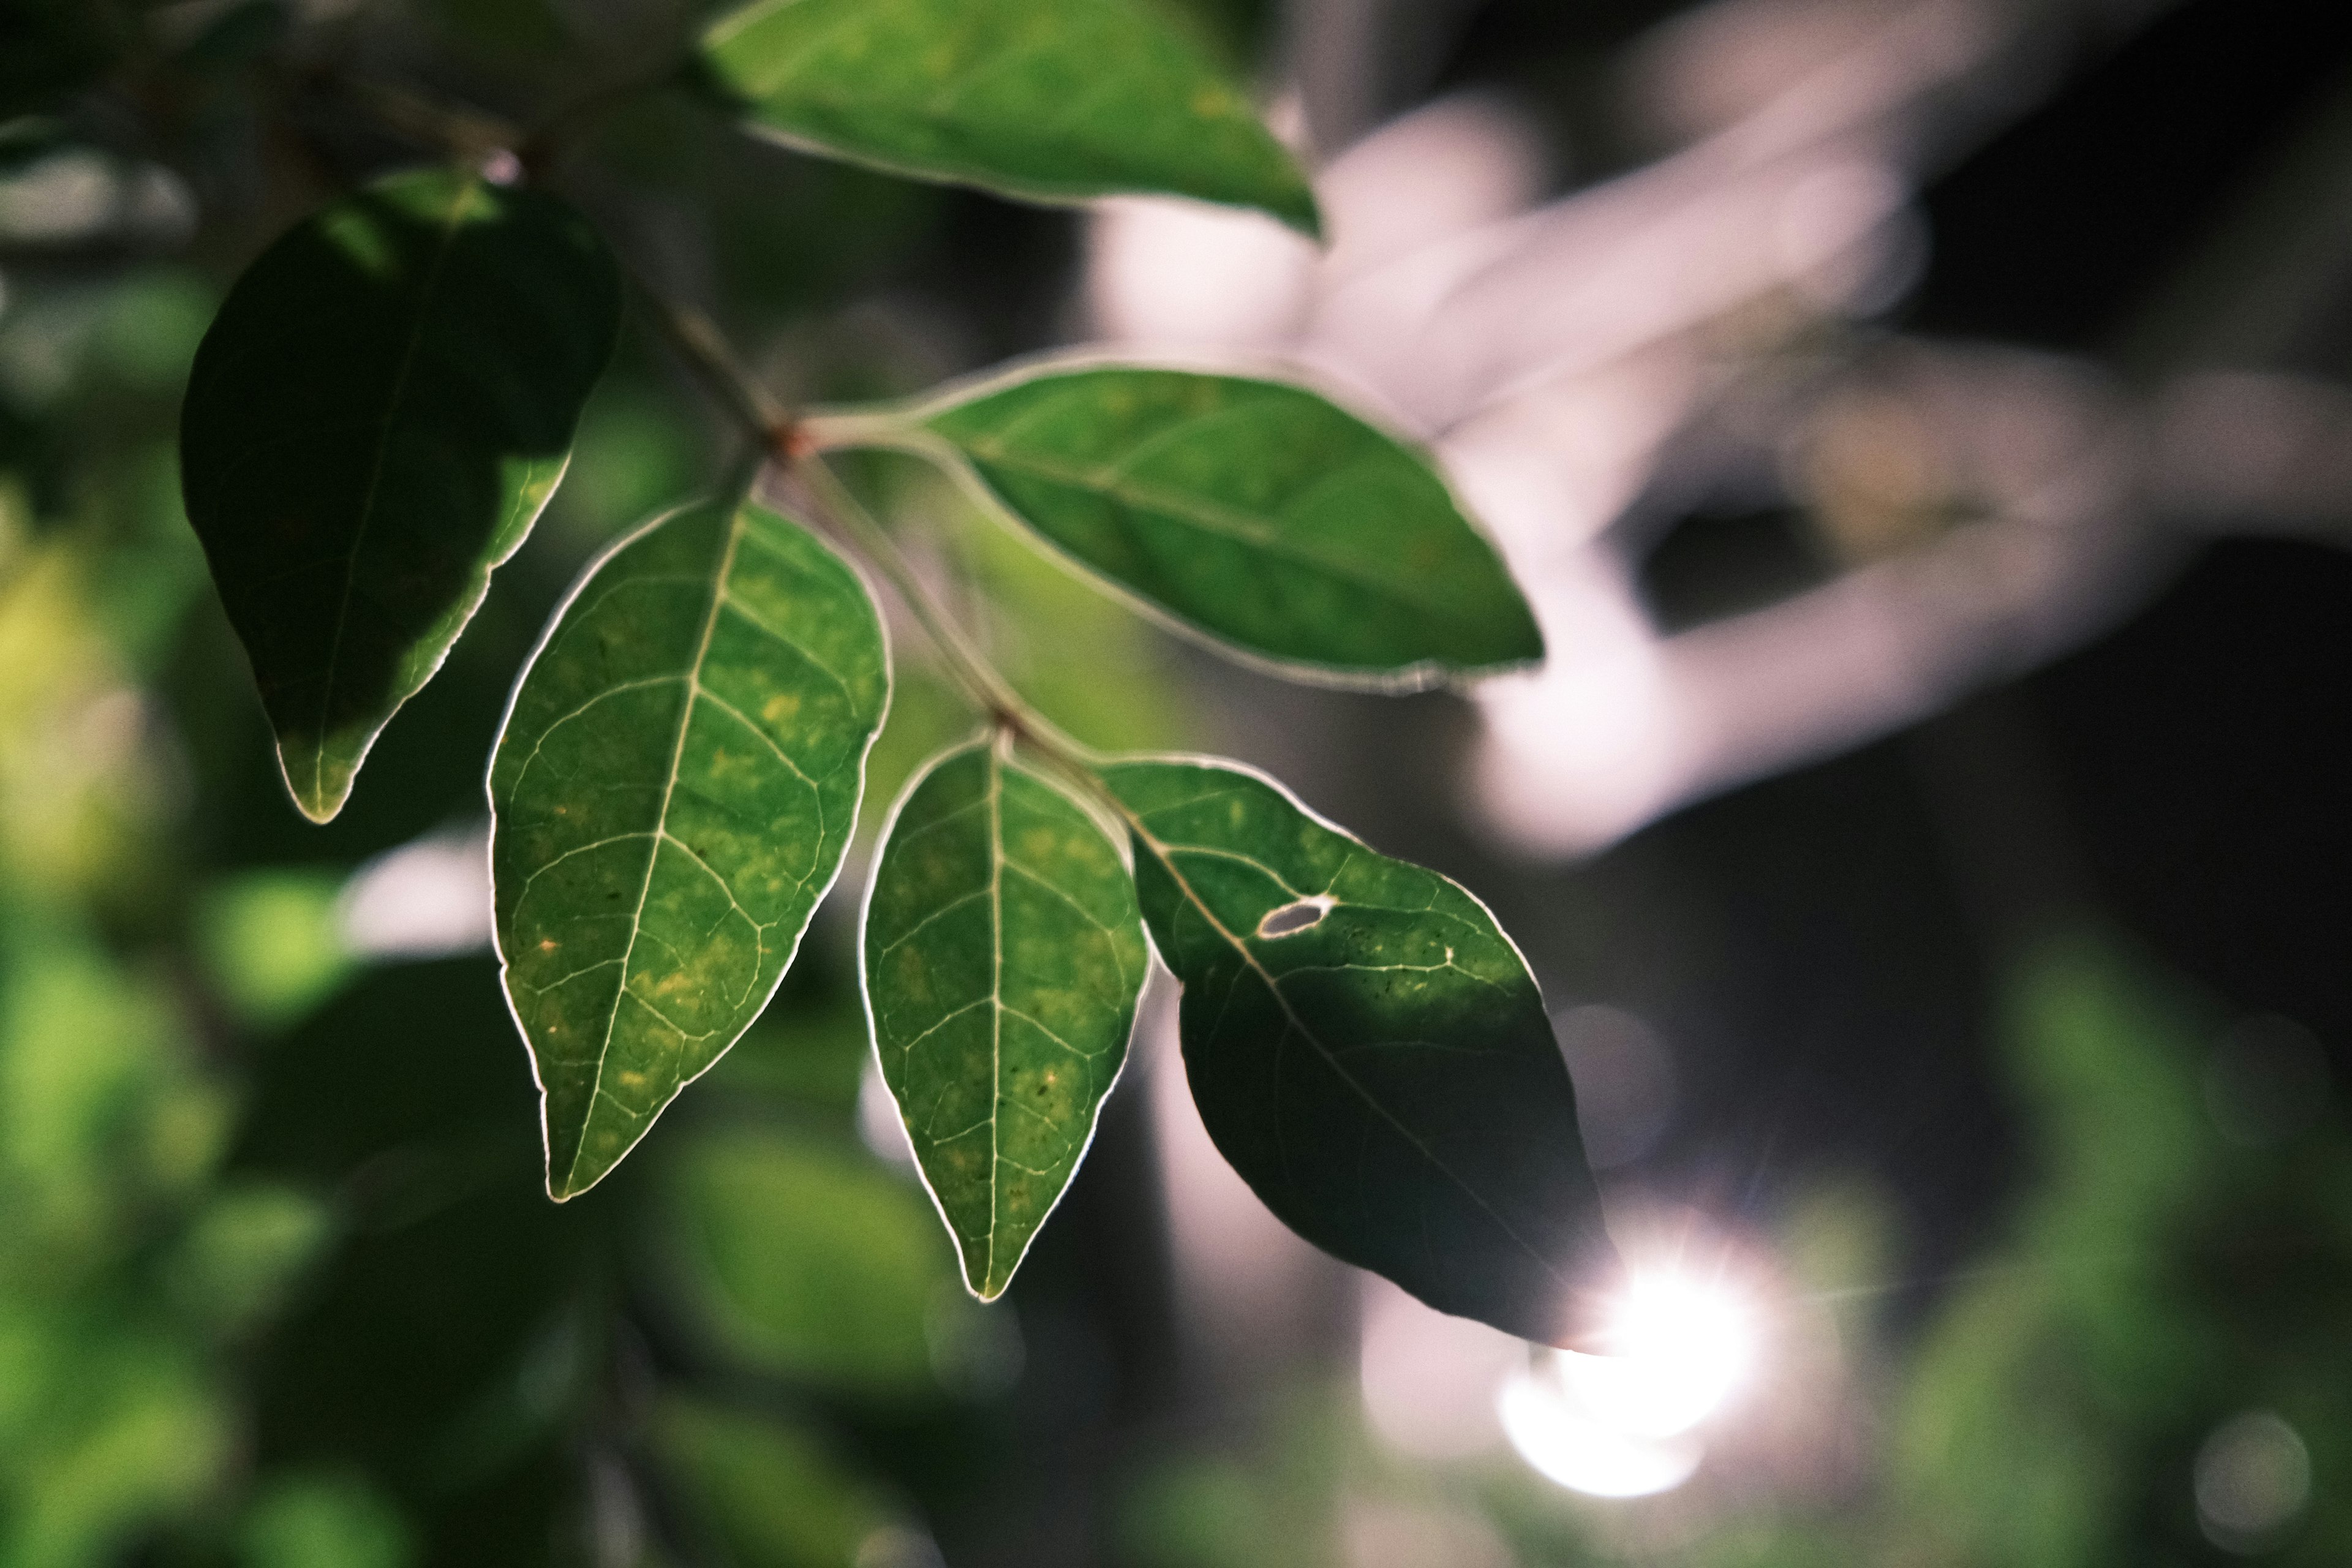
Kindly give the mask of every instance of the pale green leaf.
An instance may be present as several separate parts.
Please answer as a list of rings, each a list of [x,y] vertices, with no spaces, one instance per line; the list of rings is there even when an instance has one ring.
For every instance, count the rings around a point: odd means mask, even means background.
[[[1222,1152],[1275,1213],[1300,1235],[1345,1260],[1382,1274],[1431,1305],[1538,1342],[1557,1342],[1587,1328],[1583,1293],[1607,1284],[1615,1261],[1579,1136],[1572,1089],[1535,983],[1518,952],[1475,898],[1438,873],[1384,857],[1311,815],[1276,784],[1228,763],[1153,759],[1112,764],[1103,777],[1130,810],[1141,905],[1160,953],[1183,984],[1180,1026],[1189,1080],[1205,1125]]]
[[[790,143],[912,175],[963,183],[1032,200],[1069,203],[1117,193],[1162,193],[1260,209],[1311,235],[1318,229],[1313,196],[1296,163],[1196,44],[1144,0],[758,0],[720,18],[702,38],[701,67],[714,89],[740,106],[752,129]]]
[[[617,268],[589,225],[557,198],[534,189],[499,187],[467,171],[432,170],[394,175],[325,208],[278,240],[240,277],[197,352],[181,417],[182,477],[186,512],[205,548],[226,609],[250,658],[290,793],[305,815],[322,822],[340,811],[369,748],[397,709],[429,679],[485,595],[491,572],[520,545],[566,467],[577,417],[612,349],[621,310]]]
[[[1077,1168],[1127,1048],[1148,960],[1132,879],[1105,832],[1063,791],[980,742],[946,753],[916,780],[897,808],[870,888],[862,943],[866,986],[878,1058],[922,1171],[960,1250],[968,1287],[983,1300],[999,1296]]]
[[[1539,660],[1544,647],[1531,613],[1497,557],[1422,456],[1313,393],[1286,384],[1162,369],[1045,366],[986,384],[900,416],[845,415],[812,422],[818,439],[901,446],[963,468],[992,503],[1090,573],[1219,643],[1325,679],[1404,687]]]
[[[850,841],[867,750],[887,709],[889,671],[873,603],[853,569],[802,528],[759,508],[712,503],[679,510],[629,535],[593,567],[561,610],[519,684],[490,769],[496,934],[509,994],[542,1086],[550,1194],[563,1200],[594,1184],[637,1141],[682,1086],[716,1061],[767,1005]]]

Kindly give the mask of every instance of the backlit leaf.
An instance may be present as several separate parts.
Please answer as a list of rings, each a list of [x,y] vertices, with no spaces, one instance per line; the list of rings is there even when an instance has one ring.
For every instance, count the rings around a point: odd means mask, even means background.
[[[1074,1174],[1092,1134],[1098,1110],[1123,1061],[1148,960],[1132,879],[1113,844],[1081,807],[1045,780],[1005,760],[985,741],[944,755],[919,778],[898,806],[871,884],[863,942],[867,1001],[883,1075],[897,1100],[919,1163],[961,1251],[967,1285],[984,1300],[998,1296]]]
[[[396,710],[428,680],[484,597],[491,571],[520,546],[564,470],[578,416],[612,349],[621,309],[616,267],[583,218],[541,191],[495,186],[467,171],[435,170],[394,175],[327,207],[277,241],[239,279],[197,352],[182,415],[182,489],[226,610],[250,658],[294,801],[314,821],[334,816],[373,741]]]
[[[702,38],[702,66],[713,86],[740,105],[752,129],[790,143],[917,176],[971,184],[1020,198],[1068,203],[1116,193],[1163,193],[1261,209],[1309,234],[1318,231],[1314,200],[1297,166],[1199,47],[1142,0],[756,0],[719,20]]]
[[[1103,776],[1132,812],[1140,904],[1160,954],[1183,984],[1180,1027],[1189,1079],[1205,1125],[1222,1152],[1275,1213],[1300,1235],[1343,1259],[1382,1274],[1430,1304],[1532,1340],[1556,1343],[1584,1325],[1579,1293],[1603,1284],[1613,1257],[1578,1133],[1572,1089],[1537,987],[1517,951],[1475,897],[1439,874],[1384,857],[1313,816],[1276,784],[1227,763],[1141,760],[1110,765]]]
[[[767,1005],[850,841],[867,750],[887,705],[887,656],[873,604],[854,571],[804,530],[759,508],[712,503],[679,510],[627,536],[592,568],[561,610],[519,684],[490,769],[496,931],[508,993],[542,1086],[550,1194],[561,1201],[592,1186],[630,1149],[684,1084],[712,1065]]]
[[[1309,391],[1280,383],[1156,369],[1107,367],[1026,372],[916,412],[921,431],[893,435],[887,422],[845,416],[836,427],[845,442],[873,438],[963,461],[991,500],[1076,563],[1189,626],[1249,653],[1346,681],[1398,686],[1538,660],[1544,649],[1530,612],[1502,564],[1423,457]]]

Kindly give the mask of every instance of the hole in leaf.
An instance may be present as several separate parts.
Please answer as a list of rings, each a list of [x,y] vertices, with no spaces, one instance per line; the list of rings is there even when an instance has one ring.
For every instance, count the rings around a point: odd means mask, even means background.
[[[1298,900],[1271,910],[1259,922],[1255,934],[1262,938],[1278,938],[1298,933],[1317,926],[1338,901],[1328,894]]]

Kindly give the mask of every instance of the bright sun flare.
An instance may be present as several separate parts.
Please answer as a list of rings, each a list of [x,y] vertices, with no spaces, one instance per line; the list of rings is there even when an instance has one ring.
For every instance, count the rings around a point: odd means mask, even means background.
[[[1748,1379],[1755,1365],[1759,1342],[1757,1305],[1747,1289],[1716,1271],[1702,1273],[1679,1264],[1634,1268],[1628,1284],[1609,1310],[1599,1339],[1606,1352],[1547,1352],[1507,1382],[1498,1399],[1503,1426],[1524,1459],[1555,1482],[1590,1495],[1622,1498],[1654,1494],[1679,1486],[1696,1471],[1705,1448],[1693,1429],[1722,1408]]]

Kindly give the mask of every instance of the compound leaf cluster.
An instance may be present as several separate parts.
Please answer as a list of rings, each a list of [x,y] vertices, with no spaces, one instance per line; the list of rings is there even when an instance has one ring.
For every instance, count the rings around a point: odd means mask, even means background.
[[[1193,1094],[1218,1148],[1301,1236],[1444,1309],[1554,1342],[1609,1249],[1576,1131],[1574,1095],[1529,970],[1482,904],[1438,873],[1381,856],[1236,763],[1089,755],[1010,707],[967,669],[989,730],[923,768],[890,816],[868,877],[860,962],[877,1060],[973,1295],[998,1296],[1076,1173],[1127,1053],[1153,950],[1183,986],[1179,1031]],[[898,545],[817,511],[796,521],[743,489],[666,512],[612,545],[565,599],[518,680],[489,768],[495,935],[508,994],[541,1088],[549,1194],[562,1201],[596,1185],[766,1007],[848,852],[892,682],[883,618],[856,566],[806,522],[888,554]],[[617,266],[586,217],[544,189],[461,166],[394,174],[328,205],[268,248],[237,282],[201,348],[183,413],[183,490],[230,619],[247,649],[296,805],[321,822],[340,810],[373,739],[437,668],[559,480],[621,317]],[[1541,634],[1505,567],[1423,454],[1303,385],[1145,364],[1039,363],[909,405],[821,412],[756,434],[784,476],[842,447],[894,447],[929,458],[1080,576],[1232,655],[1300,678],[1394,689],[1473,677],[1542,658]],[[1197,47],[1140,0],[759,0],[712,23],[695,47],[693,79],[751,130],[825,153],[1038,201],[1153,191],[1258,209],[1312,233],[1314,200],[1297,166]],[[747,1165],[709,1178],[799,1193],[801,1176]],[[787,1348],[793,1326],[743,1324],[742,1333]]]

